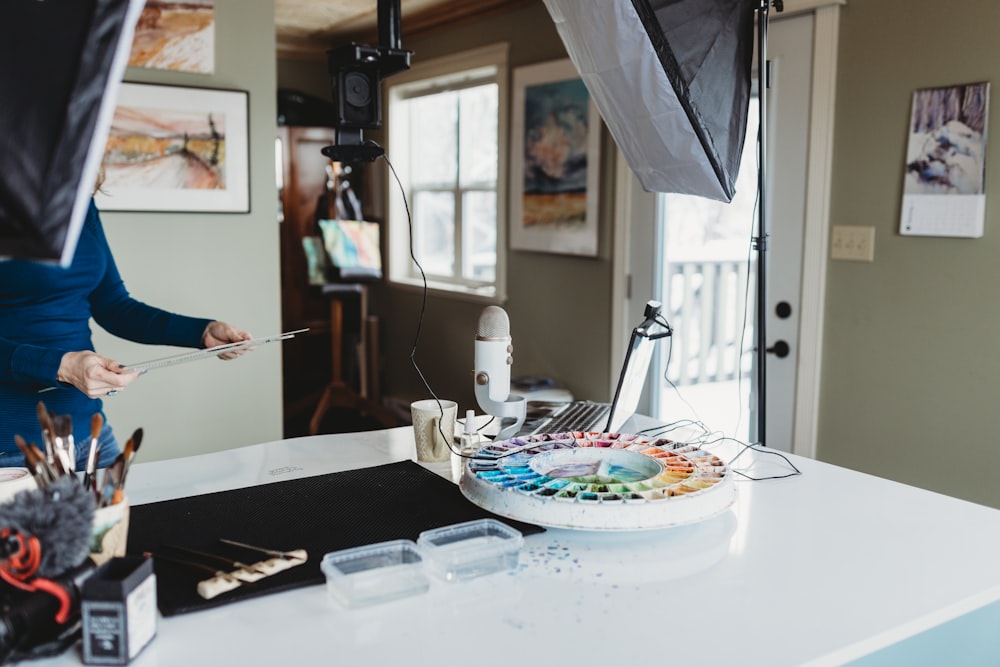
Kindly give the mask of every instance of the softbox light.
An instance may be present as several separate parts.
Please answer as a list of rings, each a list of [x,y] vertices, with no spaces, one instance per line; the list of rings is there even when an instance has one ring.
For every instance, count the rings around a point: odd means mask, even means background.
[[[748,0],[544,0],[567,50],[617,144],[645,191],[690,194],[727,202],[733,198],[744,138],[751,90],[755,2]]]
[[[42,260],[70,264],[102,158],[120,81],[125,68],[136,22],[145,0],[3,0],[0,4],[0,178],[0,257]]]

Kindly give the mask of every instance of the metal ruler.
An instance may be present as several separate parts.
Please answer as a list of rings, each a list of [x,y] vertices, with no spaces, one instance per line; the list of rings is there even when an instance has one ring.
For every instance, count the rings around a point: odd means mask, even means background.
[[[123,370],[143,374],[151,370],[180,364],[216,356],[223,353],[241,350],[279,341],[283,341],[292,338],[297,334],[308,331],[308,328],[292,331],[254,339],[225,344],[199,350],[137,363],[123,365]]]

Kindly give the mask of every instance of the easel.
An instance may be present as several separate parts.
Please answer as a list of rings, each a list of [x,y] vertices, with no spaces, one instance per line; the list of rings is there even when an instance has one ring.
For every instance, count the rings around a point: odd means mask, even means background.
[[[379,381],[378,337],[378,317],[368,316],[368,290],[366,284],[354,282],[331,282],[321,286],[321,291],[330,301],[331,362],[331,380],[324,390],[310,420],[310,435],[319,434],[323,417],[332,408],[339,407],[352,409],[377,420],[387,427],[397,426],[397,422],[392,413],[381,405]],[[357,391],[345,382],[343,377],[344,297],[357,293],[359,300],[359,316],[360,340],[356,348],[359,372],[359,387]],[[339,191],[339,178],[333,162],[328,167],[327,196],[328,214],[332,220],[337,216],[337,199]]]

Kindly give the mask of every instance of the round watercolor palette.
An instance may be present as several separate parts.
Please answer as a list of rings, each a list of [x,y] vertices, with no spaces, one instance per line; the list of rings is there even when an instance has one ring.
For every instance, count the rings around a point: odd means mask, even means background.
[[[569,432],[556,434],[537,434],[487,444],[465,463],[460,484],[463,494],[472,502],[498,515],[544,526],[588,530],[646,530],[699,522],[725,511],[735,500],[735,485],[729,469],[720,458],[693,445],[639,435],[591,432]]]

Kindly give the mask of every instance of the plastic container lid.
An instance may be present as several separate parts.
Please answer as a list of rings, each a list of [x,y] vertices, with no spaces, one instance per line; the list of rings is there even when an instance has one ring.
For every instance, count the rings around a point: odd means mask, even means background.
[[[327,580],[327,588],[331,595],[348,607],[357,607],[384,602],[411,595],[426,592],[430,584],[423,570],[423,557],[417,545],[412,540],[395,540],[327,553],[319,565]]]
[[[425,556],[428,569],[440,578],[450,582],[460,581],[497,572],[516,568],[524,539],[520,532],[495,519],[481,519],[425,531],[420,534],[417,543]]]

